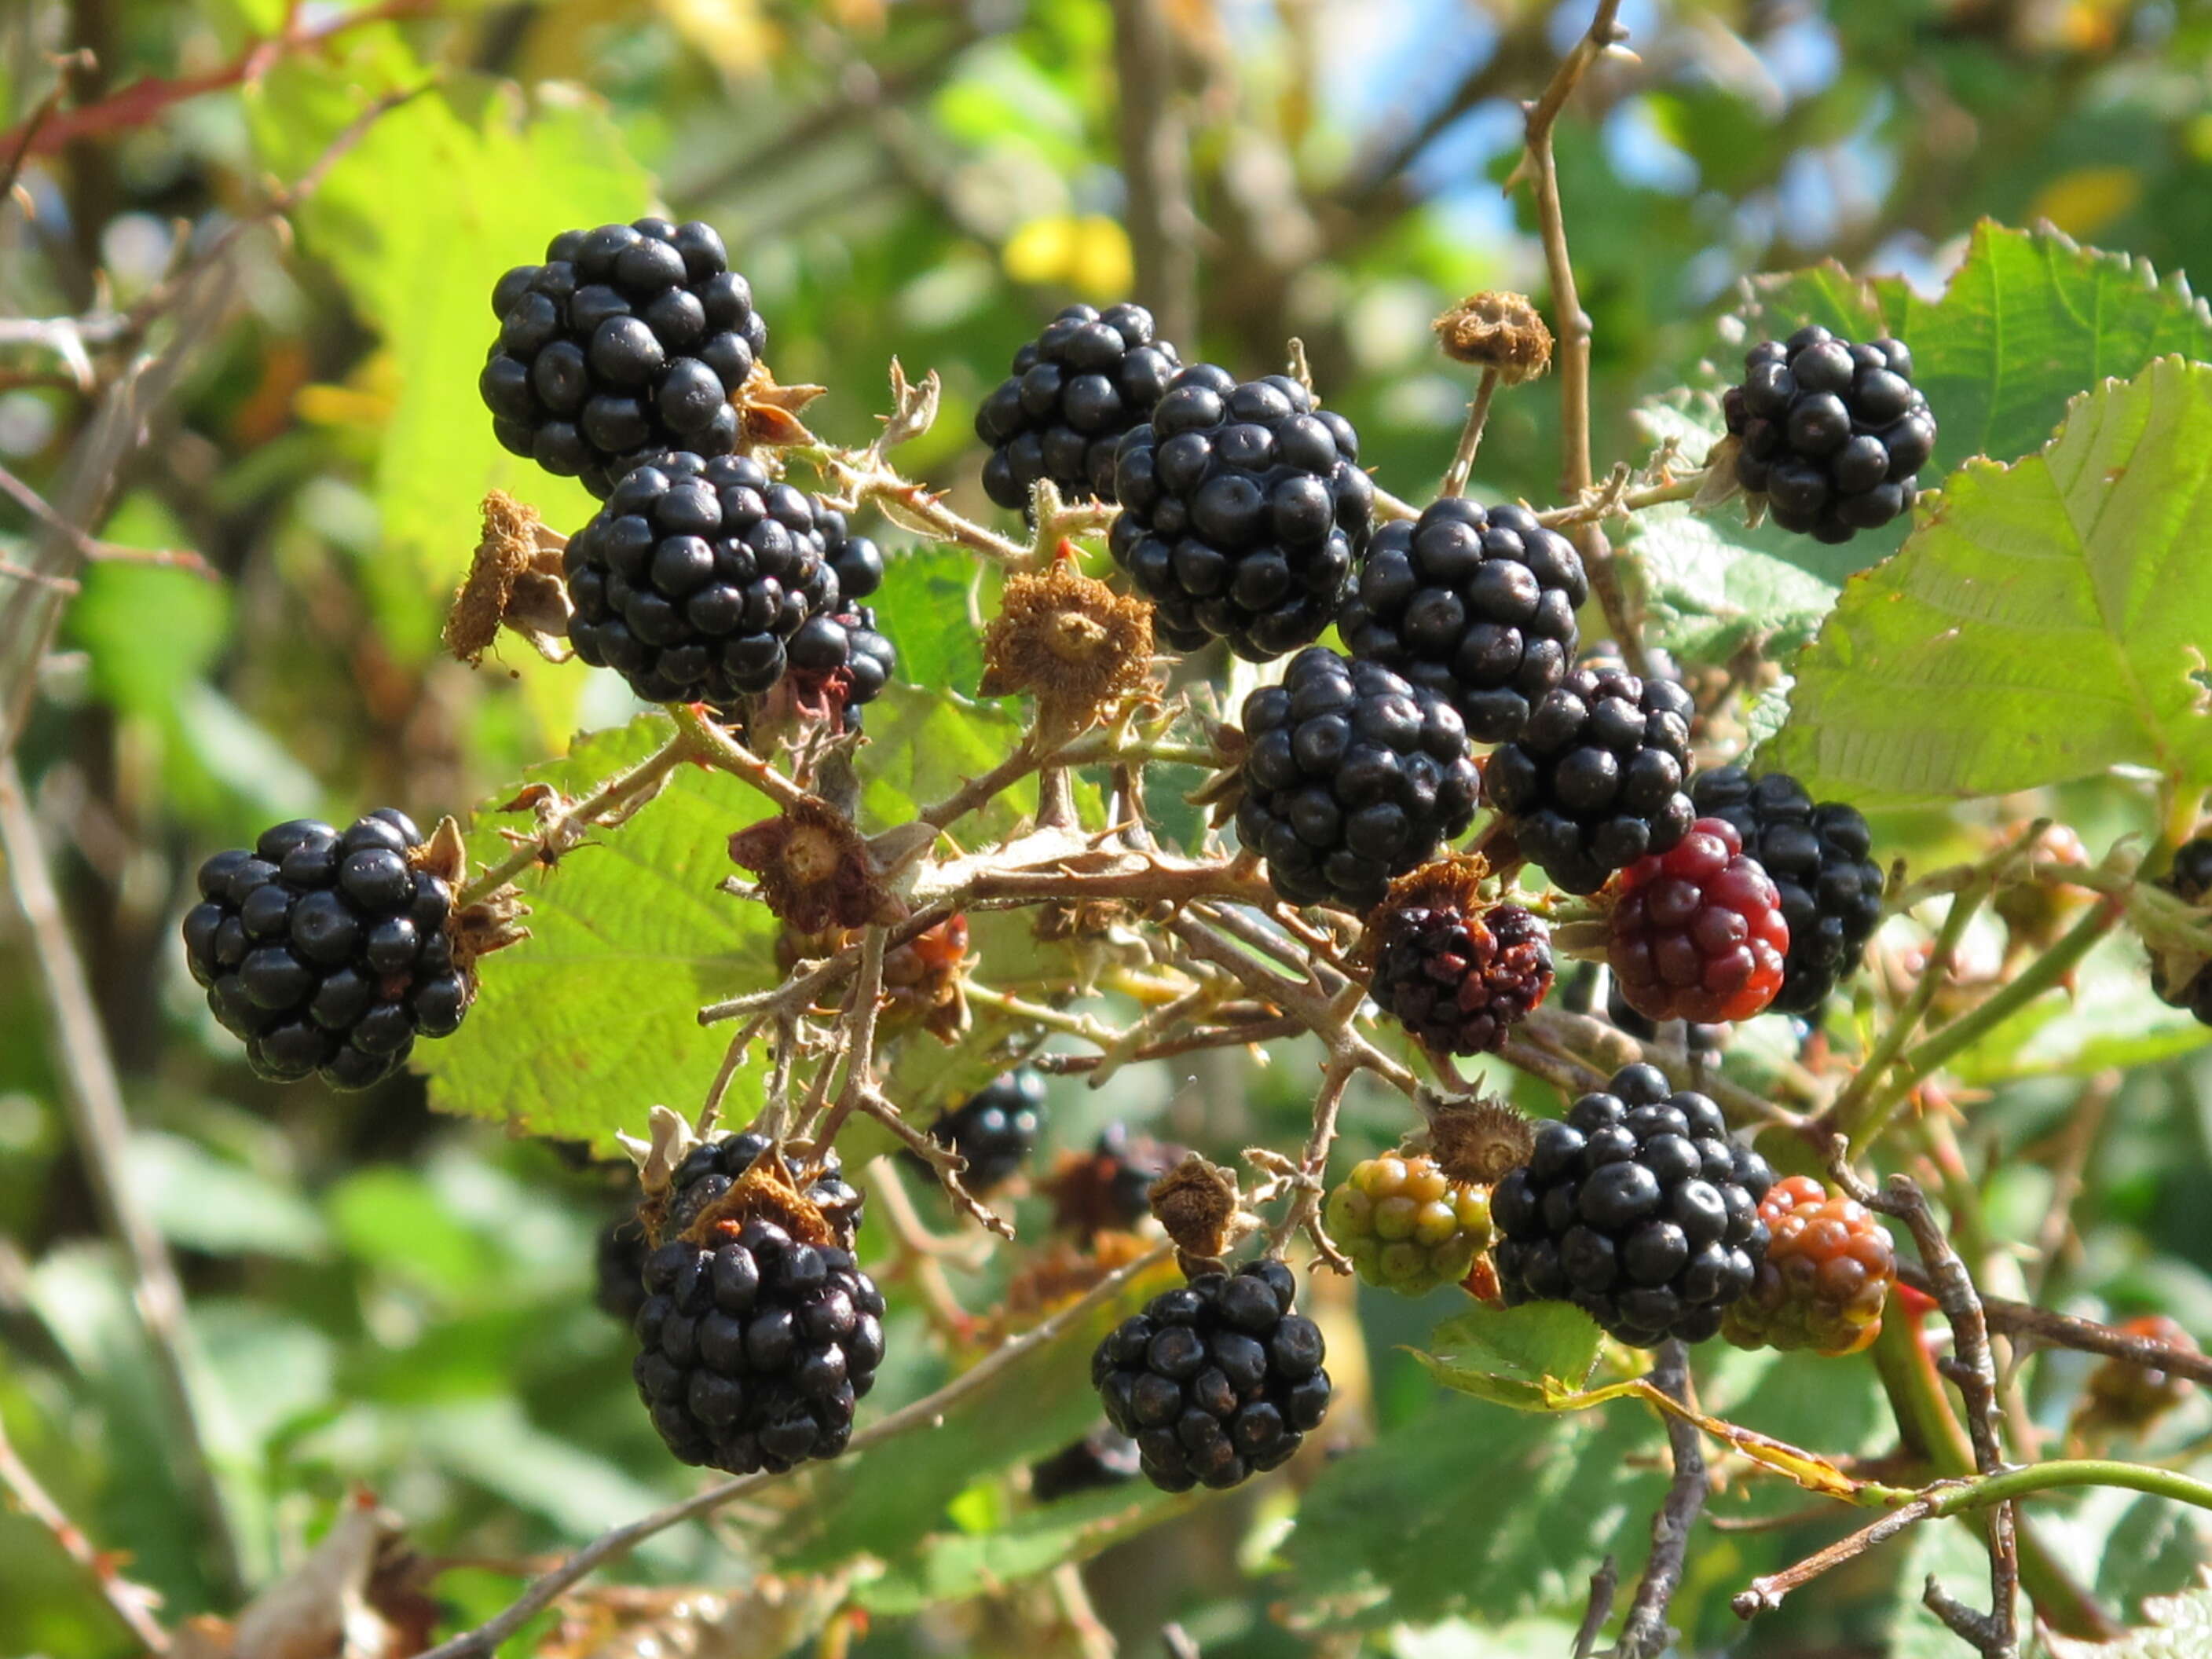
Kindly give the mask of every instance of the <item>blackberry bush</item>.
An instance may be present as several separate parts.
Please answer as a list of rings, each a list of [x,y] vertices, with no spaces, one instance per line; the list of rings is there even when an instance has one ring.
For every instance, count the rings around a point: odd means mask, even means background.
[[[1091,1369],[1110,1425],[1136,1439],[1146,1478],[1165,1492],[1230,1487],[1287,1462],[1328,1413],[1331,1391],[1321,1328],[1295,1312],[1295,1279],[1279,1261],[1267,1260],[1245,1265],[1232,1274],[1206,1273],[1159,1295],[1104,1339],[1095,1352]]]
[[[870,1390],[884,1352],[883,1296],[851,1254],[861,1201],[831,1163],[802,1177],[803,1190],[760,1164],[769,1144],[758,1135],[742,1135],[699,1146],[678,1170],[642,1273],[647,1298],[635,1320],[640,1351],[632,1367],[636,1387],[664,1443],[679,1461],[743,1474],[837,1455],[850,1438],[855,1402]]]
[[[858,686],[850,634],[838,659],[840,584],[825,538],[825,515],[813,496],[773,478],[750,458],[674,453],[625,476],[599,514],[568,543],[562,559],[572,605],[571,642],[583,661],[619,672],[638,697],[649,702],[702,702],[726,709],[776,684],[799,649],[818,674],[844,667]],[[798,637],[815,618],[825,624],[801,643]],[[845,545],[842,521],[832,517],[829,528]]]
[[[1430,1156],[1397,1154],[1359,1162],[1326,1200],[1322,1218],[1329,1236],[1365,1282],[1407,1295],[1417,1295],[1466,1279],[1476,1255],[1489,1246],[1492,1237],[1489,1194],[1478,1186],[1450,1181]]]
[[[1784,773],[1768,773],[1754,780],[1741,768],[1732,766],[1699,773],[1692,780],[1691,798],[1699,817],[1724,819],[1740,836],[1745,853],[1758,862],[1776,885],[1789,935],[1782,985],[1771,1005],[1778,1011],[1809,1017],[1817,1013],[1838,983],[1855,973],[1882,914],[1883,874],[1870,855],[1871,830],[1857,810],[1839,801],[1814,805],[1801,783]]]
[[[1757,1207],[1774,1184],[1773,1174],[1758,1153],[1729,1141],[1719,1108],[1702,1093],[1675,1090],[1656,1067],[1635,1064],[1616,1073],[1607,1090],[1578,1098],[1565,1120],[1540,1127],[1528,1164],[1501,1179],[1492,1194],[1492,1219],[1501,1235],[1492,1256],[1507,1303],[1565,1299],[1587,1310],[1617,1341],[1652,1348],[1672,1336],[1696,1343],[1719,1334],[1725,1309],[1753,1289],[1769,1239]]]
[[[1263,662],[1310,643],[1333,622],[1357,561],[1368,549],[1374,487],[1357,464],[1358,440],[1348,422],[1332,411],[1317,410],[1304,386],[1281,374],[1242,384],[1214,365],[1199,363],[1177,373],[1146,422],[1130,430],[1119,447],[1115,487],[1123,509],[1110,531],[1109,550],[1157,607],[1157,633],[1176,649],[1193,650],[1219,636],[1240,656]]]
[[[991,450],[981,473],[986,493],[1001,507],[1027,510],[1035,484],[1048,477],[1067,499],[1115,500],[1115,457],[1122,435],[1148,421],[1181,365],[1175,345],[1157,337],[1152,314],[1139,305],[1124,303],[1101,312],[1084,304],[1068,307],[1014,356],[1009,376],[984,401],[975,416],[975,434]]]
[[[1006,1073],[957,1107],[942,1114],[928,1133],[939,1143],[959,1153],[967,1162],[961,1181],[972,1192],[983,1192],[1011,1181],[1034,1152],[1044,1113],[1047,1089],[1042,1074],[1027,1066]]]
[[[292,820],[264,831],[253,848],[226,851],[210,857],[198,872],[199,902],[185,916],[182,928],[188,967],[219,1024],[246,1042],[247,1061],[258,1076],[292,1082],[317,1073],[333,1089],[366,1089],[403,1066],[417,1037],[443,1037],[458,1030],[473,994],[473,976],[456,962],[451,930],[453,892],[445,880],[419,866],[423,837],[404,813],[379,808],[342,831],[315,820]]]
[[[1519,736],[1492,752],[1482,773],[1486,799],[1510,822],[1520,851],[1567,893],[1593,894],[1610,874],[1650,854],[1667,853],[1688,833],[1695,815],[1683,785],[1688,772],[1688,738],[1694,707],[1687,692],[1672,680],[1642,680],[1622,669],[1577,667],[1536,704]]]
[[[1775,1183],[1759,1204],[1759,1218],[1770,1232],[1766,1253],[1749,1293],[1727,1309],[1723,1327],[1728,1340],[1740,1347],[1808,1348],[1830,1358],[1859,1352],[1878,1338],[1887,1295],[1897,1277],[1893,1243],[1881,1221],[1862,1205],[1808,1176],[1790,1176]]]
[[[765,351],[769,333],[744,277],[730,270],[723,241],[710,225],[649,218],[556,234],[542,264],[517,266],[500,278],[491,301],[501,327],[477,383],[501,445],[557,475],[579,478],[603,500],[638,462],[668,451],[726,456],[736,447],[741,423],[732,402]]]
[[[1518,737],[1534,705],[1562,684],[1574,661],[1578,639],[1575,614],[1589,591],[1581,560],[1572,544],[1516,505],[1485,506],[1448,496],[1428,506],[1416,521],[1394,520],[1376,531],[1368,556],[1339,617],[1339,630],[1351,654],[1391,667],[1411,683],[1444,697],[1459,711],[1471,738],[1486,744]]]
[[[1265,860],[1274,890],[1297,904],[1334,902],[1363,911],[1384,898],[1390,879],[1428,860],[1442,842],[1465,831],[1480,785],[1460,717],[1444,701],[1414,689],[1390,670],[1313,647],[1293,659],[1281,684],[1253,691],[1243,705],[1243,798],[1235,817],[1239,842]]]
[[[1937,425],[1923,395],[1911,384],[1912,358],[1904,343],[1891,338],[1856,345],[1814,324],[1799,331],[1786,342],[1761,341],[1747,355],[1745,380],[1723,398],[1728,430],[1739,439],[1735,477],[1748,493],[1764,497],[1776,523],[1835,544],[1909,513],[1915,501],[1917,472],[1932,453]]]
[[[1775,884],[1755,860],[1745,855],[1735,826],[1720,818],[1700,818],[1689,835],[1664,854],[1648,856],[1623,871],[1607,891],[1611,903],[1607,959],[1621,998],[1648,1018],[1715,1023],[1746,1020],[1765,1009],[1781,987],[1790,934]]]

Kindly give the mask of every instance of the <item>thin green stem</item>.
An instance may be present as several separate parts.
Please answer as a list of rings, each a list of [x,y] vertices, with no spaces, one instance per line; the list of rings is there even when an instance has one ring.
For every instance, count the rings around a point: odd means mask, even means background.
[[[2169,1469],[2112,1460],[2054,1460],[2003,1471],[1925,1493],[1934,1518],[1966,1514],[2039,1492],[2084,1486],[2103,1486],[2131,1490],[2212,1510],[2212,1485]]]

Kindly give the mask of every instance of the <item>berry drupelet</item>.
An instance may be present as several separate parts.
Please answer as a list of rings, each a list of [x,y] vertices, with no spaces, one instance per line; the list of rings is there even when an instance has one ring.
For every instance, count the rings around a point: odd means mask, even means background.
[[[1695,709],[1688,693],[1673,680],[1643,680],[1622,668],[1578,666],[1535,705],[1521,734],[1491,754],[1483,770],[1486,797],[1510,821],[1520,850],[1564,890],[1581,895],[1596,891],[1610,872],[1674,847],[1689,830],[1695,815],[1682,784],[1688,773],[1689,725]]]
[[[722,456],[735,448],[741,423],[732,403],[766,349],[767,331],[744,277],[730,270],[721,238],[704,222],[645,219],[556,235],[542,264],[515,267],[499,279],[492,300],[501,328],[477,384],[501,445],[557,475],[578,477],[602,500],[641,459],[668,450]]]
[[[1548,930],[1541,921],[1522,907],[1499,903],[1470,915],[1452,906],[1391,908],[1382,915],[1370,994],[1378,1005],[1433,1052],[1466,1056],[1496,1050],[1510,1029],[1540,1004],[1553,981]]]
[[[1574,661],[1578,641],[1575,612],[1587,597],[1589,583],[1574,545],[1518,506],[1485,506],[1450,496],[1432,503],[1414,522],[1395,520],[1376,530],[1366,560],[1339,617],[1340,633],[1352,656],[1381,663],[1455,704],[1474,741],[1496,744],[1519,736],[1533,705],[1561,684]]]
[[[1701,818],[1685,838],[1664,854],[1650,855],[1621,872],[1607,891],[1611,903],[1607,960],[1621,997],[1646,1018],[1713,1023],[1741,1021],[1763,1012],[1781,988],[1790,933],[1776,886],[1758,862],[1744,855],[1735,827],[1721,818]]]
[[[1268,1260],[1248,1264],[1232,1274],[1206,1273],[1159,1295],[1104,1339],[1093,1355],[1092,1375],[1111,1425],[1136,1439],[1145,1476],[1164,1492],[1230,1487],[1288,1461],[1327,1414],[1331,1392],[1321,1329],[1294,1311],[1295,1279],[1281,1262]]]
[[[1274,890],[1295,903],[1332,902],[1364,911],[1384,898],[1390,879],[1428,860],[1442,842],[1465,831],[1480,783],[1459,714],[1443,700],[1413,688],[1388,669],[1313,647],[1292,659],[1282,684],[1255,690],[1244,702],[1242,722],[1248,745],[1236,823],[1240,844],[1265,860]]]
[[[262,1078],[291,1082],[317,1072],[334,1089],[366,1089],[402,1067],[417,1036],[441,1037],[457,1030],[474,992],[471,976],[456,966],[449,927],[453,894],[443,878],[416,866],[423,839],[411,821],[394,809],[379,809],[342,830],[313,820],[293,820],[264,831],[254,848],[217,853],[198,872],[199,901],[183,919],[187,964],[219,1023],[246,1042],[248,1063]]]
[[[1109,550],[1157,608],[1156,631],[1177,649],[1192,650],[1218,635],[1240,656],[1263,662],[1310,643],[1334,621],[1357,560],[1366,551],[1372,520],[1373,486],[1357,462],[1358,437],[1340,415],[1316,409],[1310,394],[1294,380],[1279,375],[1240,384],[1218,367],[1200,363],[1176,374],[1146,423],[1130,430],[1119,448],[1115,487],[1123,509],[1110,532]]]
[[[789,670],[799,691],[831,697],[849,724],[858,723],[852,712],[877,698],[896,670],[896,653],[890,641],[876,629],[874,610],[859,603],[878,591],[884,574],[881,550],[872,539],[849,534],[843,513],[817,504],[817,517],[825,557],[837,581],[837,599],[801,624],[787,646]]]
[[[799,644],[808,621],[836,613],[844,599],[824,539],[824,514],[815,497],[773,478],[751,458],[678,453],[662,456],[625,476],[598,514],[568,542],[562,558],[573,614],[570,641],[584,662],[618,672],[638,696],[648,702],[703,702],[726,710],[744,696],[766,691],[782,677],[796,649],[824,658],[834,653],[828,640]]]
[[[1528,1164],[1503,1177],[1492,1194],[1492,1219],[1502,1236],[1492,1254],[1501,1289],[1509,1304],[1539,1300],[1571,1300],[1626,1345],[1652,1348],[1670,1337],[1699,1342],[1720,1332],[1724,1309],[1752,1289],[1768,1242],[1757,1207],[1775,1181],[1759,1154],[1729,1141],[1718,1107],[1702,1093],[1673,1091],[1664,1074],[1651,1066],[1633,1065],[1615,1074],[1607,1091],[1579,1098],[1565,1121],[1540,1127]]]
[[[1700,772],[1691,782],[1691,799],[1700,818],[1723,818],[1741,836],[1744,852],[1763,867],[1778,891],[1790,939],[1782,986],[1771,1005],[1778,1011],[1808,1017],[1817,1012],[1839,981],[1854,973],[1882,914],[1883,875],[1870,854],[1872,833],[1859,811],[1842,802],[1814,804],[1803,787],[1787,774],[1768,773],[1754,780],[1739,766]]]
[[[975,417],[975,434],[992,451],[981,473],[985,490],[1000,507],[1027,511],[1035,484],[1048,477],[1066,498],[1114,501],[1116,450],[1123,435],[1148,420],[1181,365],[1175,346],[1157,337],[1152,315],[1140,305],[1120,304],[1101,312],[1080,304],[1067,307],[1013,356],[1011,374],[985,399]]]
[[[1917,472],[1931,455],[1937,428],[1923,394],[1911,384],[1912,361],[1904,343],[1890,338],[1857,345],[1811,325],[1783,342],[1762,341],[1747,355],[1745,380],[1723,398],[1727,428],[1741,442],[1735,462],[1736,479],[1749,494],[1764,496],[1776,522],[1786,529],[1837,544],[1909,513],[1915,501]]]

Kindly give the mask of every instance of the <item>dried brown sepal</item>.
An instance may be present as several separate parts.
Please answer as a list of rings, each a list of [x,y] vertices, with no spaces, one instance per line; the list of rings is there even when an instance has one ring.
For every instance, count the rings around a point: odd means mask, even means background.
[[[1429,1109],[1429,1127],[1422,1138],[1440,1170],[1451,1181],[1487,1187],[1527,1162],[1534,1145],[1534,1126],[1524,1115],[1503,1100],[1479,1097],[1468,1101],[1451,1101],[1425,1094],[1424,1103]]]
[[[528,909],[517,889],[509,884],[450,915],[446,924],[455,969],[462,978],[471,1003],[477,991],[476,963],[483,957],[529,938],[529,931],[521,922]],[[464,885],[467,860],[465,841],[457,821],[449,816],[441,820],[425,842],[405,854],[410,867],[433,875],[457,891]]]
[[[847,819],[816,803],[804,800],[779,815],[732,835],[728,844],[732,861],[757,876],[760,897],[786,925],[806,933],[902,920],[906,908],[884,886],[866,842]]]
[[[873,447],[878,454],[925,434],[935,422],[939,410],[941,390],[940,378],[934,369],[927,372],[921,383],[909,383],[898,357],[891,358],[889,372],[894,406],[893,414],[879,417],[885,424]]]
[[[1480,890],[1492,867],[1481,854],[1447,853],[1392,880],[1383,900],[1369,916],[1353,958],[1363,966],[1373,965],[1392,917],[1411,909],[1448,910],[1472,918],[1489,907]]]
[[[706,1205],[679,1236],[684,1242],[708,1248],[735,1237],[748,1221],[772,1221],[797,1240],[819,1247],[848,1248],[851,1241],[806,1194],[806,1187],[821,1174],[819,1170],[791,1171],[775,1151],[766,1152],[724,1194]],[[654,1223],[665,1216],[647,1218],[649,1236],[659,1240],[660,1233]],[[650,1203],[640,1213],[646,1218]]]
[[[1532,301],[1519,293],[1496,289],[1467,296],[1438,317],[1431,325],[1444,354],[1454,360],[1496,372],[1500,384],[1510,387],[1541,376],[1550,366],[1553,337]]]
[[[732,402],[739,416],[739,447],[776,447],[811,445],[819,441],[798,418],[798,412],[826,392],[827,387],[812,385],[778,386],[767,363],[758,362]]]
[[[1232,1173],[1193,1152],[1152,1185],[1150,1194],[1151,1209],[1187,1264],[1218,1261],[1231,1242],[1233,1224],[1241,1205],[1241,1194]]]
[[[570,611],[561,568],[561,551],[567,539],[547,529],[534,509],[495,489],[482,501],[483,530],[469,572],[454,595],[441,635],[446,650],[459,661],[477,667],[503,626],[522,634],[549,661],[566,661],[572,653],[566,642]]]
[[[1072,544],[1063,541],[1055,557],[1042,573],[1014,574],[1006,583],[1000,615],[986,627],[983,643],[985,669],[979,690],[983,696],[1027,694],[1036,698],[1043,724],[1063,732],[1080,731],[1093,723],[1113,701],[1139,688],[1146,680],[1153,647],[1152,606],[1139,599],[1120,595],[1104,583],[1082,574]]]

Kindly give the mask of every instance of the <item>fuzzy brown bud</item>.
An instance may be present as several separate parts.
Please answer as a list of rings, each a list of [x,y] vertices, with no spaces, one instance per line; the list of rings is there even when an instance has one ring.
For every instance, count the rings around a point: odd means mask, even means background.
[[[1550,364],[1553,337],[1534,305],[1525,295],[1508,291],[1488,291],[1465,297],[1436,319],[1432,325],[1444,354],[1454,360],[1496,372],[1500,383],[1510,387],[1545,374]]]

